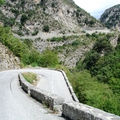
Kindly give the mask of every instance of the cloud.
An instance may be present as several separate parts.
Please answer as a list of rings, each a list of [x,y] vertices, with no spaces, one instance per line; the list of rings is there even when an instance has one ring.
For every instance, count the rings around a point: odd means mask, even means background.
[[[74,0],[75,3],[79,6],[85,10],[93,16],[97,18],[99,18],[105,10],[117,4],[120,4],[120,0]]]

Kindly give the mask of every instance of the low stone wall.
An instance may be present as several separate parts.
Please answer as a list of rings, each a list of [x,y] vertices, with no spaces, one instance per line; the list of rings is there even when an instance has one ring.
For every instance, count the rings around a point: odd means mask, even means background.
[[[71,102],[69,103],[64,103],[62,107],[62,115],[67,118],[71,120],[120,120],[120,117],[113,114],[108,113],[96,108],[80,103],[75,102]]]
[[[75,102],[79,102],[79,101],[75,93],[74,92],[74,91],[66,75],[64,71],[60,70],[59,70],[62,74],[65,80],[67,86],[70,92],[72,97]]]
[[[25,92],[29,94],[30,88],[35,86],[33,86],[33,85],[26,81],[24,77],[23,78],[22,74],[19,74],[18,76],[20,84],[20,85]]]
[[[24,77],[20,74],[18,76],[20,83],[21,86],[23,90],[27,93],[32,97],[36,99],[40,102],[48,106],[49,107],[51,108],[49,109],[60,111],[62,110],[62,104],[64,103],[64,99],[54,94],[49,93],[43,90],[37,88],[26,81]]]
[[[44,104],[48,106],[50,109],[60,111],[62,110],[62,105],[64,101],[64,99],[54,94],[49,93],[47,92],[34,87],[35,88],[31,88],[30,90],[30,94],[31,96],[39,101]]]
[[[62,98],[58,96],[47,92],[43,90],[37,88],[32,85],[26,81],[22,75],[20,73],[19,75],[20,85],[22,86],[23,90],[25,90],[28,94],[42,103],[47,105],[48,106],[53,110],[57,110],[60,111],[62,106],[62,116],[69,119],[70,120],[120,120],[120,116],[114,115],[93,107],[80,103],[78,101],[75,94],[74,93],[74,92],[70,86],[71,86],[64,72],[62,70],[62,73],[66,81],[66,83],[72,94],[73,100],[74,98],[76,102],[69,102],[65,103],[63,98]]]

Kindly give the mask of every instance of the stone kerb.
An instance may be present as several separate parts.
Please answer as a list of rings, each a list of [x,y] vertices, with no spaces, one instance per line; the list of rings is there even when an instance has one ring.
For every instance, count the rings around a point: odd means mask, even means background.
[[[96,108],[80,103],[75,102],[71,102],[69,103],[64,103],[62,107],[62,116],[63,116],[71,120],[120,120],[120,117],[116,115],[108,113]]]
[[[48,106],[50,109],[60,111],[62,110],[62,106],[64,102],[64,99],[54,94],[52,94],[43,90],[42,90],[38,88],[37,88],[26,81],[24,77],[20,74],[18,75],[20,83],[20,84],[23,90],[27,93],[32,97],[39,101],[40,102]]]

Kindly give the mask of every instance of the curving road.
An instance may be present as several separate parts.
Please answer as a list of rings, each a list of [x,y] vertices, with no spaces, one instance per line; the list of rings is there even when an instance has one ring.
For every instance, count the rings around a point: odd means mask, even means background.
[[[43,87],[44,88],[50,92],[52,92],[59,95],[63,97],[65,97],[66,101],[68,100],[67,97],[71,99],[68,93],[67,91],[66,93],[67,88],[63,81],[63,77],[60,72],[55,71],[51,70],[39,69],[28,69],[24,70],[13,70],[0,72],[0,120],[64,120],[64,118],[63,118],[58,115],[51,114],[39,103],[34,100],[21,90],[20,85],[19,87],[18,74],[20,72],[29,71],[34,72],[40,75],[41,76],[43,76],[42,79],[41,83]],[[54,82],[47,82],[49,81],[51,76],[52,76],[52,81]],[[40,82],[38,86],[39,87],[41,87]],[[51,84],[53,84],[54,87],[51,87]]]
[[[66,102],[70,101],[74,101],[73,100],[70,93],[68,89],[65,81],[63,76],[61,72],[53,70],[47,70],[49,69],[43,70],[45,69],[41,70],[40,70],[38,74],[40,74],[40,78],[41,78],[37,86],[39,88],[46,91],[64,98]]]

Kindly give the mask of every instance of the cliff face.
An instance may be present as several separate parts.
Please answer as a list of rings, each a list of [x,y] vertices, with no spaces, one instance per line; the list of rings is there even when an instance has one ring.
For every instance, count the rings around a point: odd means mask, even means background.
[[[91,48],[93,44],[87,41],[86,37],[85,40],[86,43],[84,43],[84,38],[79,38],[78,42],[76,37],[74,37],[67,40],[66,40],[65,36],[70,36],[79,34],[85,32],[82,30],[93,29],[101,29],[103,28],[102,24],[81,8],[78,7],[73,1],[74,0],[6,0],[6,3],[0,7],[0,22],[3,26],[7,26],[11,27],[12,31],[17,37],[21,39],[21,38],[26,39],[24,38],[32,39],[34,44],[34,47],[38,49],[38,51],[43,52],[46,48],[51,47],[49,48],[54,49],[58,47],[67,46],[63,52],[59,53],[59,55],[60,61],[70,68],[75,67],[75,66],[78,61],[87,50],[88,52]],[[64,37],[62,38],[64,39],[59,42],[51,41],[46,39],[53,37]],[[4,61],[5,67],[5,68],[12,69],[14,65],[5,64],[5,62]],[[73,45],[74,41],[84,45],[76,47]],[[68,55],[67,52],[67,48],[70,53]],[[1,68],[3,63],[4,62],[1,62]],[[85,47],[85,46],[85,45],[89,47]],[[10,55],[8,58],[9,59]],[[72,62],[67,62],[70,61]]]
[[[101,16],[100,21],[106,25],[106,27],[111,28],[118,28],[116,29],[120,30],[120,4],[117,5],[112,7],[106,10],[105,11]]]
[[[0,71],[4,70],[13,69],[19,69],[20,67],[20,60],[16,57],[3,45],[2,44],[1,42],[0,45]]]
[[[35,36],[41,33],[46,32],[53,33],[51,32],[60,33],[64,33],[62,34],[69,33],[77,33],[81,31],[83,27],[84,28],[89,28],[87,27],[94,28],[101,28],[102,26],[99,21],[92,17],[85,11],[77,6],[75,4],[72,0],[6,0],[6,4],[3,5],[0,10],[0,15],[2,19],[0,19],[0,22],[4,23],[4,26],[8,26],[12,27],[13,32],[21,36],[27,35],[29,36],[30,35]]]

